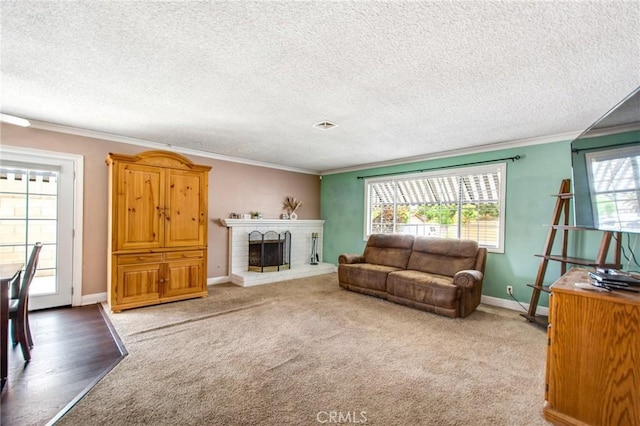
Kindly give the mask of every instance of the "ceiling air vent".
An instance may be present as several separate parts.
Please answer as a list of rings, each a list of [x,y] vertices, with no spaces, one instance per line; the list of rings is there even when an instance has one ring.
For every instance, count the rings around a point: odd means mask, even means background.
[[[323,121],[313,125],[313,127],[324,130],[328,130],[337,126],[336,124],[327,121]]]

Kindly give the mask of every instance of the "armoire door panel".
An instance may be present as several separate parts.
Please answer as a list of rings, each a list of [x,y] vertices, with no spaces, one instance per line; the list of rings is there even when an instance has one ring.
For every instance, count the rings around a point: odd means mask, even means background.
[[[205,288],[203,281],[203,273],[204,259],[195,260],[173,261],[165,263],[166,271],[163,290],[163,297],[171,297],[180,296],[188,294],[202,292]]]
[[[116,291],[116,299],[118,304],[124,304],[157,301],[160,297],[160,283],[162,263],[150,264],[126,265],[118,267],[118,279],[119,285]]]
[[[117,221],[119,225],[114,231],[117,232],[118,250],[125,250],[141,248],[155,248],[161,246],[163,237],[164,210],[160,204],[163,190],[163,170],[156,167],[132,164],[121,164],[118,168],[119,179],[117,193],[118,216]]]
[[[167,176],[167,185],[165,202],[166,206],[165,229],[165,247],[179,247],[205,245],[204,239],[206,222],[203,194],[203,188],[207,188],[203,182],[204,175],[199,172],[176,170],[170,170]]]

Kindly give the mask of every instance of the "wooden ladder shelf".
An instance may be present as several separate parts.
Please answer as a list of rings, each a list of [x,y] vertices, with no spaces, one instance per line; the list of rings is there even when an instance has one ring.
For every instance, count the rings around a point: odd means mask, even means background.
[[[569,231],[592,231],[593,229],[574,226],[569,225],[569,213],[570,201],[573,197],[570,179],[563,179],[557,197],[552,220],[544,247],[544,253],[535,255],[542,258],[539,266],[534,284],[529,285],[533,290],[527,314],[520,314],[529,321],[546,327],[549,319],[545,316],[535,314],[541,292],[549,292],[548,286],[543,285],[549,261],[561,262],[561,276],[567,272],[567,264],[618,269],[621,267],[620,259],[621,247],[621,236],[618,231],[615,238],[613,231],[604,231],[598,252],[595,260],[585,259],[567,256]],[[561,254],[555,255],[551,253],[558,229],[562,231]],[[606,260],[612,240],[615,239],[614,262],[607,265]]]

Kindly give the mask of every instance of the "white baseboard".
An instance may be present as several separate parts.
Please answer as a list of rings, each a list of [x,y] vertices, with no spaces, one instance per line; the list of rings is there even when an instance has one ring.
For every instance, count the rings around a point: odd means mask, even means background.
[[[481,303],[489,305],[494,306],[500,307],[524,313],[528,312],[522,307],[523,305],[528,311],[529,305],[528,303],[522,303],[521,307],[517,302],[510,300],[488,296],[481,296]],[[538,307],[536,311],[536,315],[541,315],[548,316],[548,307]]]
[[[216,285],[225,283],[229,283],[232,281],[231,280],[230,276],[221,276],[219,277],[215,277],[207,278],[207,286]]]
[[[98,293],[87,295],[83,295],[81,299],[81,306],[83,306],[98,303],[106,302],[107,300],[107,292],[102,292],[104,293]]]

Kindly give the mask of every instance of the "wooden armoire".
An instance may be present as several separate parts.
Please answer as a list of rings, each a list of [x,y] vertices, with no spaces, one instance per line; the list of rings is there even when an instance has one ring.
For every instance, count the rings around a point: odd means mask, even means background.
[[[109,171],[109,196],[108,297],[110,309],[114,312],[132,308],[197,297],[205,297],[207,293],[207,247],[208,173],[212,167],[194,164],[184,156],[170,152],[155,150],[143,152],[137,155],[108,154],[106,161]]]

